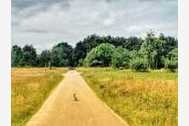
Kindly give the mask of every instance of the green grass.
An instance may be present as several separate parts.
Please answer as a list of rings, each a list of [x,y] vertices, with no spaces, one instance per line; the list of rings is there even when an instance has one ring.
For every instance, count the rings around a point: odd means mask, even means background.
[[[162,71],[140,72],[133,72],[130,70],[117,70],[109,68],[79,68],[78,71],[80,71],[85,79],[89,85],[96,93],[98,97],[99,97],[118,114],[129,123],[130,126],[177,126],[178,118],[177,120],[178,108],[178,94],[177,90],[178,88],[177,77],[177,73]]]
[[[62,73],[66,72],[66,69],[62,68],[50,70],[42,68],[13,68],[11,78],[12,76],[12,81],[11,102],[12,102],[11,107],[11,120],[12,126],[24,126],[28,120],[32,117],[32,115],[36,113],[41,106],[44,101],[52,90],[62,79]]]

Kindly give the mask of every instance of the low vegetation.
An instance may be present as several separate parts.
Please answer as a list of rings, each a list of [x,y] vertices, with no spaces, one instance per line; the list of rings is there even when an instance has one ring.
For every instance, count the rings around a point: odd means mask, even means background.
[[[177,126],[178,118],[177,113],[178,115],[178,94],[177,89],[178,91],[177,73],[170,72],[163,70],[157,70],[146,72],[134,72],[130,70],[118,70],[110,68],[79,68],[78,70],[80,71],[87,82],[92,89],[96,92],[97,96],[101,98],[108,105],[118,114],[129,123],[130,126]]]
[[[56,69],[54,68],[51,70],[43,68],[12,68],[12,76],[11,74],[12,80],[12,94],[11,99],[12,103],[11,106],[12,126],[23,126],[40,107],[49,94],[52,90],[62,79],[62,74],[67,70],[63,68]]]

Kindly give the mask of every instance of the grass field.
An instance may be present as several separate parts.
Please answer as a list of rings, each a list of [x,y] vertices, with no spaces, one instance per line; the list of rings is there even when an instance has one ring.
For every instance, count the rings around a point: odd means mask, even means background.
[[[12,71],[11,77],[12,85],[11,102],[12,102],[11,106],[12,126],[23,126],[40,107],[44,101],[48,96],[50,92],[62,79],[62,73],[66,72],[67,70],[68,69],[62,68],[50,70],[43,68],[13,68]]]
[[[101,98],[107,104],[118,114],[130,124],[130,126],[177,126],[178,118],[177,113],[178,115],[178,94],[177,89],[178,91],[177,73],[173,73],[164,71],[155,71],[140,73],[142,72],[133,72],[129,70],[116,70],[109,68],[79,68],[78,71],[80,71],[83,76],[91,88],[96,92],[97,96]]]

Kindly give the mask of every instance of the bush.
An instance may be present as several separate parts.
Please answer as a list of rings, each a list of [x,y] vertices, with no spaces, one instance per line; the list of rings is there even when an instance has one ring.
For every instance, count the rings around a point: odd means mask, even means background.
[[[178,67],[178,66],[177,62],[174,61],[169,59],[165,59],[165,68],[171,70],[169,71],[175,72],[175,71]]]
[[[109,66],[111,65],[111,61],[114,48],[114,46],[110,44],[106,43],[102,43],[104,44],[101,44],[95,48],[92,49],[87,55],[84,61],[85,66]]]
[[[165,68],[171,70],[169,71],[175,72],[175,71],[178,67],[178,49],[176,48],[174,49],[168,53],[167,57],[164,59]]]
[[[148,63],[146,59],[144,58],[138,57],[140,56],[134,56],[136,57],[132,57],[132,59],[130,61],[130,68],[134,70],[144,72],[148,71]]]
[[[94,47],[87,55],[85,59],[84,60],[84,66],[91,66],[92,65],[92,61],[95,60],[96,53],[96,49]]]
[[[129,67],[129,51],[121,47],[119,47],[115,49],[113,54],[112,57],[112,66],[115,68],[122,68]]]

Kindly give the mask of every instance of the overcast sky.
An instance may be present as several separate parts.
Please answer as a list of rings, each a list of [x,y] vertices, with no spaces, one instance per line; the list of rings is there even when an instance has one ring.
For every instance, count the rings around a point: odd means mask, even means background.
[[[74,46],[77,42],[81,40],[85,37],[91,34],[95,33],[99,35],[125,36],[126,37],[133,35],[138,36],[143,36],[145,32],[149,31],[152,29],[159,33],[161,32],[167,34],[165,35],[177,36],[177,22],[178,14],[177,10],[178,6],[177,4],[177,0],[12,0],[12,44],[17,44],[21,46],[28,44],[33,44],[38,50],[49,49],[55,44],[62,41],[67,42]]]

